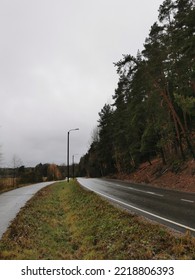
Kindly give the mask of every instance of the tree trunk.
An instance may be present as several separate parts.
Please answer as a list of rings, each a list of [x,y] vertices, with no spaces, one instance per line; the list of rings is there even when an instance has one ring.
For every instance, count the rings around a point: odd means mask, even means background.
[[[154,82],[154,86],[160,91],[160,95],[161,95],[167,104],[168,108],[169,108],[171,113],[173,117],[176,121],[178,124],[185,139],[189,150],[191,153],[193,157],[194,160],[195,158],[195,153],[192,145],[187,134],[187,132],[184,127],[174,107],[171,100],[167,94],[167,90],[166,89],[164,90],[161,89],[157,82]]]

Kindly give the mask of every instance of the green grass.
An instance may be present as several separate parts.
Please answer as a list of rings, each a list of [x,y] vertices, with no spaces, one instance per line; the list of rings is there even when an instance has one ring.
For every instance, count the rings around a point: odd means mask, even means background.
[[[181,236],[177,236],[172,234],[164,228],[150,223],[142,219],[114,207],[103,200],[96,195],[81,188],[75,181],[71,181],[69,184],[64,182],[54,184],[39,191],[26,205],[22,210],[4,235],[0,242],[0,259],[88,259],[176,259],[195,259],[195,239],[188,234]]]

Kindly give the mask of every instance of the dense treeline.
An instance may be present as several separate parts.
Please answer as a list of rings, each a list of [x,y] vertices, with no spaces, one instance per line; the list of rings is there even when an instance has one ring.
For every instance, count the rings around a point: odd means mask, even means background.
[[[150,162],[152,158],[157,156],[161,157],[163,165],[175,160],[185,160],[188,158],[195,158],[195,146],[194,142],[195,138],[195,0],[165,0],[159,9],[159,13],[158,22],[153,23],[148,37],[145,41],[143,52],[138,51],[137,56],[127,55],[123,55],[122,59],[115,64],[119,78],[118,85],[113,96],[113,105],[106,104],[99,113],[98,128],[94,134],[92,143],[88,152],[80,161],[80,169],[81,175],[96,176],[104,176],[108,174],[118,172],[123,173],[127,173],[138,166],[142,162],[146,161]]]
[[[66,178],[67,174],[67,166],[63,165],[57,165],[53,163],[52,164],[48,163],[44,164],[40,163],[33,167],[25,167],[24,165],[20,165],[8,168],[0,168],[0,192],[2,187],[3,186],[18,187],[18,186],[26,184],[30,184],[47,181],[52,181],[63,180]],[[79,176],[79,165],[74,163],[75,164],[70,165],[69,169],[69,173],[70,177],[74,178]]]
[[[26,167],[23,165],[17,167],[9,168],[0,168],[0,192],[3,187],[7,186],[12,187],[17,187],[21,185],[35,183],[46,181],[60,180],[65,178],[66,168],[65,166],[58,166],[55,164],[41,164],[41,163],[33,167]]]

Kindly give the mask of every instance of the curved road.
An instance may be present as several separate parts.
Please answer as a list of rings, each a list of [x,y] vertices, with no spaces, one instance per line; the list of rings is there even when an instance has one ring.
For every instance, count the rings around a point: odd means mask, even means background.
[[[186,232],[187,229],[195,236],[195,193],[190,193],[175,191],[139,184],[129,183],[118,180],[102,179],[93,179],[77,178],[78,182],[84,187],[98,194],[108,200],[117,204],[126,209],[160,223],[177,230],[181,232]]]
[[[45,187],[54,183],[55,182],[42,182],[44,183],[40,183],[19,188],[4,193],[0,195],[0,239],[5,231],[6,231],[11,221],[15,218],[17,214],[20,210],[33,195],[38,191],[44,187]]]

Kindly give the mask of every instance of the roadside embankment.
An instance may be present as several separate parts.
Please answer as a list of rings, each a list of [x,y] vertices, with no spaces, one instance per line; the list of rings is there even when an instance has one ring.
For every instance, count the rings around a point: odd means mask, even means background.
[[[141,164],[139,168],[135,171],[130,174],[119,174],[115,176],[119,179],[135,182],[138,183],[150,184],[155,186],[189,192],[195,192],[195,160],[190,160],[183,163],[177,162],[173,163],[169,165],[163,165],[159,159],[155,159],[149,164],[148,162]]]

